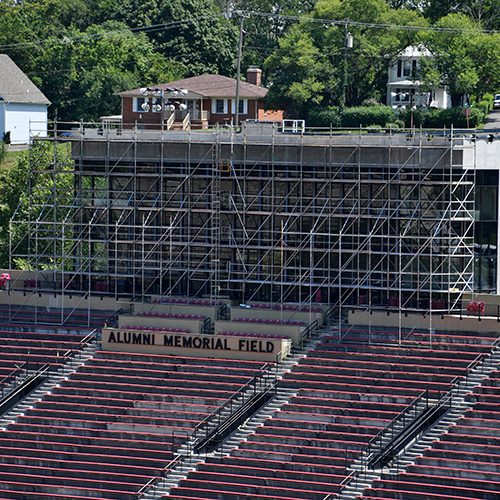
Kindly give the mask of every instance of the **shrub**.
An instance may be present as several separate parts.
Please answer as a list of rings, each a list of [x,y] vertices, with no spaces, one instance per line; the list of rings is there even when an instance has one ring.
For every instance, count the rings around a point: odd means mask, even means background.
[[[481,101],[487,101],[490,105],[490,109],[492,109],[494,104],[494,94],[490,93],[485,93],[482,97]]]
[[[375,106],[364,106],[348,108],[344,109],[341,115],[341,125],[347,127],[353,127],[377,125],[382,127],[387,123],[393,121],[395,116],[392,107],[381,105]]]
[[[413,110],[413,121],[412,118],[412,111],[409,109],[398,110],[397,115],[398,121],[404,123],[404,127],[410,128],[413,122],[413,127],[419,127],[424,126],[424,120],[425,114],[429,111],[425,108],[420,107]]]
[[[9,145],[11,142],[11,133],[10,131],[6,131],[3,136],[3,142],[5,145]]]
[[[440,109],[431,109],[425,114],[424,127],[429,128],[439,128],[446,127],[467,128],[467,118],[464,109],[461,107],[454,107],[456,108]],[[472,128],[476,127],[483,122],[485,115],[479,108],[470,108],[469,125]]]
[[[489,101],[481,100],[477,105],[478,108],[485,114],[489,113],[490,110],[491,112],[492,107],[490,102]]]
[[[3,162],[4,159],[6,154],[6,150],[5,143],[2,141],[0,141],[0,163]]]
[[[452,126],[456,128],[467,128],[467,118],[463,107],[458,107],[445,109],[433,108],[419,108],[413,111],[413,123],[414,127],[435,128],[441,128],[445,127],[449,128]],[[478,107],[470,107],[469,124],[470,128],[475,128],[483,122],[486,113]],[[409,109],[399,112],[398,117],[403,120],[406,126],[410,128],[411,118],[411,112]]]
[[[309,115],[309,121],[311,126],[322,127],[340,127],[341,121],[339,110],[337,107],[328,107],[326,108],[317,108],[311,111]]]

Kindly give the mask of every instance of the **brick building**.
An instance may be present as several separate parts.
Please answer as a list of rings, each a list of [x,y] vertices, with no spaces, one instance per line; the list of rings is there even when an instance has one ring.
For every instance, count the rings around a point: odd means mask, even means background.
[[[120,93],[122,100],[122,121],[125,126],[142,125],[146,128],[160,126],[169,129],[205,128],[209,126],[219,124],[230,124],[234,121],[236,109],[236,79],[210,73],[183,79],[154,86],[154,95],[145,95],[142,88],[125,91]],[[265,110],[264,99],[269,90],[261,85],[262,72],[259,68],[249,67],[247,74],[247,82],[240,82],[239,91],[239,120],[280,121],[283,117],[283,111]],[[168,104],[176,104],[176,110],[170,110]],[[181,94],[171,89],[181,89],[185,92]],[[185,109],[179,109],[180,104],[184,105]]]

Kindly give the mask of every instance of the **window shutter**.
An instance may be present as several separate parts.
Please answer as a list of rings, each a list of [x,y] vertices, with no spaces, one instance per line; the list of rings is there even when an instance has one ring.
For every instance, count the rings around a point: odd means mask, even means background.
[[[400,60],[398,60],[397,67],[397,76],[398,78],[401,77],[402,73],[402,61]]]

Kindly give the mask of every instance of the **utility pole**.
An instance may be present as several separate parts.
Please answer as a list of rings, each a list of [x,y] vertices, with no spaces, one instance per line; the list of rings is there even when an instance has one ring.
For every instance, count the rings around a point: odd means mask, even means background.
[[[237,58],[237,66],[236,85],[235,108],[235,127],[238,127],[239,123],[239,106],[240,88],[241,66],[242,51],[244,30],[243,31],[244,20],[244,16],[243,12],[239,11],[235,11],[235,15],[236,14],[240,16],[238,49]]]
[[[346,101],[347,81],[347,74],[348,70],[347,63],[347,51],[353,47],[353,38],[352,34],[348,30],[348,20],[344,24],[344,43],[343,60],[342,83],[341,96],[340,94],[339,105],[340,109],[343,110],[345,106]]]

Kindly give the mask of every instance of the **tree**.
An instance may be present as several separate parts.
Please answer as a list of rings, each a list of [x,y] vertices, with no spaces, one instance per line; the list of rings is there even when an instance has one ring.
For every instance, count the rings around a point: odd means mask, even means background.
[[[144,33],[133,33],[125,24],[114,21],[109,21],[100,25],[93,25],[82,31],[75,27],[63,28],[55,35],[50,30],[44,35],[43,43],[30,43],[13,47],[7,51],[16,62],[41,89],[53,104],[50,111],[57,112],[58,118],[70,121],[98,119],[102,115],[119,113],[120,107],[120,100],[116,93],[131,88],[172,80],[185,74],[186,70],[181,63],[168,60],[154,49],[154,45]],[[10,16],[10,21],[15,25],[19,17],[19,13]],[[36,16],[32,24],[37,26]]]
[[[238,36],[236,26],[223,16],[220,8],[215,0],[173,0],[159,2],[155,0],[124,0],[116,10],[116,19],[120,20],[132,28],[141,28],[149,26],[157,27],[147,32],[156,49],[167,58],[178,62],[186,68],[188,76],[207,72],[234,75],[235,70],[237,39]]]
[[[0,46],[41,88],[53,103],[51,111],[57,109],[59,117],[70,120],[95,119],[103,114],[119,112],[119,99],[113,94],[124,89],[206,72],[214,72],[233,76],[235,71],[237,30],[233,22],[223,17],[215,0],[173,0],[168,2],[153,0],[124,0],[120,2],[113,0],[25,0],[20,3],[8,0],[0,3]]]
[[[488,91],[494,91],[500,83],[500,74],[498,70],[500,66],[499,41],[499,35],[485,33],[480,30],[480,25],[463,14],[450,14],[436,22],[435,26],[443,30],[430,32],[426,38],[426,45],[434,56],[423,63],[421,68],[423,82],[429,86],[446,85],[451,95],[452,105],[459,105],[462,95],[474,95],[478,100]]]
[[[9,222],[15,213],[16,221],[24,221],[12,226],[12,245],[18,249],[16,253],[21,254],[27,253],[28,238],[31,237],[29,221],[33,221],[41,214],[41,205],[50,199],[54,189],[58,190],[62,204],[68,206],[73,203],[74,177],[73,173],[74,165],[67,145],[60,146],[55,153],[58,160],[58,168],[57,185],[54,187],[54,178],[49,172],[51,164],[54,160],[54,145],[48,142],[36,141],[29,150],[20,154],[14,167],[0,174],[0,185],[2,189],[2,201],[0,205],[0,266],[7,268],[9,264]],[[56,220],[61,220],[66,216],[66,212],[59,212]],[[15,263],[17,268],[25,268],[25,263],[20,261]]]
[[[244,21],[244,28],[245,32],[243,58],[243,66],[256,65],[262,68],[266,58],[273,50],[277,49],[279,40],[292,25],[296,24],[295,20],[286,18],[285,16],[297,16],[311,14],[316,0],[241,0],[231,1],[225,0],[219,2],[224,12],[245,11],[249,12]]]
[[[389,8],[384,0],[319,0],[312,14],[318,21],[305,20],[291,29],[281,38],[278,49],[266,61],[271,87],[268,101],[274,106],[282,103],[292,115],[304,117],[311,112],[317,113],[316,106],[334,106],[340,104],[343,93],[343,65],[347,63],[346,105],[358,105],[368,98],[382,100],[386,93],[387,72],[391,59],[406,46],[420,42],[419,30],[390,29],[364,26],[355,22],[414,26],[425,28],[427,23],[418,12],[403,9],[397,10]],[[348,50],[344,49],[346,29],[353,35],[354,47]],[[324,23],[325,18],[334,21],[331,25]],[[346,26],[339,24],[337,20],[346,20]]]
[[[498,30],[500,26],[500,10],[498,4],[498,0],[426,0],[423,9],[425,16],[435,21],[454,13],[467,15],[471,19],[481,24],[485,29]]]

